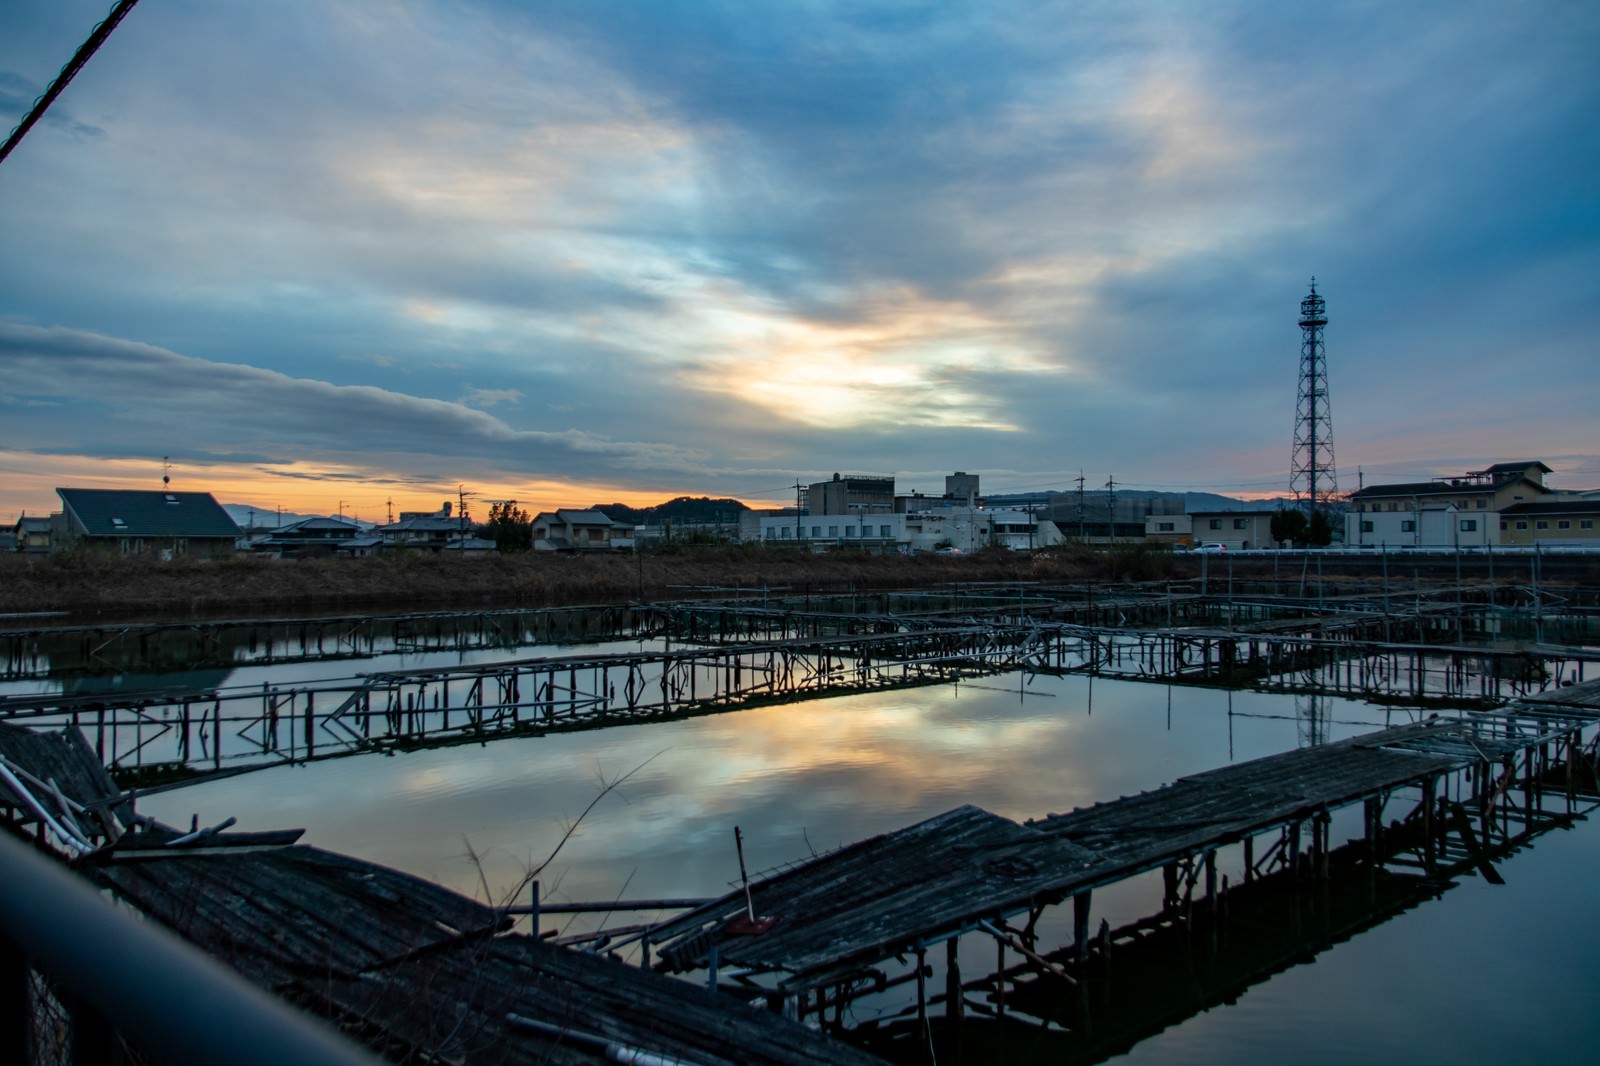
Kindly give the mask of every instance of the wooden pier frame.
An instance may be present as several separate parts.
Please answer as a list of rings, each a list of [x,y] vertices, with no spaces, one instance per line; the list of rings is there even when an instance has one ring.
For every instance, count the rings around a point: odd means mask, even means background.
[[[1092,892],[1162,869],[1163,896],[1159,922],[1204,929],[1212,940],[1234,904],[1220,854],[1245,855],[1244,883],[1326,884],[1343,854],[1382,855],[1387,867],[1417,867],[1425,877],[1441,878],[1486,863],[1487,850],[1573,813],[1571,797],[1563,809],[1547,812],[1531,773],[1566,777],[1540,752],[1550,748],[1588,759],[1586,738],[1600,725],[1600,684],[1591,683],[1555,705],[1520,704],[1460,720],[1435,719],[1194,775],[1157,790],[1020,825],[969,806],[843,849],[752,884],[754,907],[778,922],[759,936],[738,935],[729,928],[747,904],[736,893],[650,928],[657,969],[681,973],[703,969],[710,954],[776,998],[802,1000],[820,988],[870,986],[894,979],[895,959],[925,952],[941,942],[981,932],[1025,961],[1020,971],[1081,984],[1097,951],[1090,932]],[[1520,805],[1501,787],[1480,802],[1492,830],[1468,835],[1454,811],[1462,778],[1485,761],[1512,761],[1508,783],[1525,792]],[[1012,916],[1027,915],[1031,931],[1042,909],[1073,900],[1071,934],[1058,955],[1047,955],[1007,926]],[[1341,849],[1332,842],[1332,816],[1347,807],[1363,812],[1363,834]],[[932,999],[961,1014],[973,1007],[965,992],[976,986],[960,979],[959,997],[949,988]],[[1417,797],[1407,818],[1384,828],[1381,822],[1392,800]],[[1006,1013],[1006,981],[987,985],[995,1017]],[[1275,842],[1257,859],[1252,844],[1263,836]],[[1002,954],[995,972],[1009,971]]]

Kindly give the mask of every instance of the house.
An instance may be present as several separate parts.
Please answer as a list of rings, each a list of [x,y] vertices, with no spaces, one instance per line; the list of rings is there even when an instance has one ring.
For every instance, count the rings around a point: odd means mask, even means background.
[[[304,519],[279,527],[266,537],[252,542],[251,547],[256,553],[282,559],[340,555],[369,555],[381,542],[381,538],[368,536],[359,524],[339,518],[317,516]]]
[[[1232,551],[1275,547],[1276,543],[1272,535],[1271,526],[1276,510],[1232,511],[1191,512],[1186,516],[1189,521],[1191,542],[1195,544],[1207,544],[1220,543]],[[1179,516],[1151,516],[1147,521],[1147,537],[1150,521],[1159,527],[1164,522],[1176,520]],[[1172,531],[1159,530],[1164,534]]]
[[[452,504],[447,500],[437,512],[402,512],[398,520],[375,529],[387,547],[442,551],[454,540],[459,540],[467,536],[473,528],[464,515],[452,518]]]
[[[241,530],[209,492],[185,492],[56,488],[63,504],[64,541],[111,548],[126,555],[155,552],[163,556],[231,554]]]
[[[1600,498],[1592,498],[1586,493],[1552,499],[1514,504],[1499,513],[1499,543],[1510,546],[1577,546],[1600,547]]]
[[[46,516],[29,517],[23,514],[12,529],[12,549],[30,554],[48,554],[51,549],[53,534],[60,524],[59,515],[56,519]]]
[[[1187,514],[1161,514],[1145,516],[1145,540],[1152,543],[1171,545],[1189,545],[1195,542],[1192,517]]]
[[[600,511],[592,510],[558,509],[553,512],[540,512],[532,521],[533,550],[550,551],[607,550],[632,546],[631,527],[615,521]]]
[[[1503,525],[1499,516],[1508,509],[1549,499],[1566,497],[1545,485],[1545,476],[1553,471],[1540,460],[1500,462],[1482,470],[1430,481],[1367,486],[1350,495],[1351,510],[1345,517],[1345,543],[1350,546],[1461,547],[1501,544]]]

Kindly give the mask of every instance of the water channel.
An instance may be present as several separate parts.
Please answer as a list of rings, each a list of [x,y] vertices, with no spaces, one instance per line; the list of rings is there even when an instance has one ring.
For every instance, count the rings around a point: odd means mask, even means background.
[[[1161,786],[1186,774],[1412,720],[1420,713],[1333,699],[1163,686],[1076,676],[1002,675],[957,684],[812,700],[681,720],[268,769],[145,797],[139,809],[171,824],[210,824],[235,815],[242,830],[306,826],[305,842],[409,871],[496,903],[525,893],[523,882],[535,870],[546,901],[715,896],[738,882],[732,829],[742,827],[751,875],[970,803],[1019,821]],[[1600,1048],[1600,1017],[1589,1008],[1600,985],[1600,933],[1591,904],[1600,865],[1600,833],[1590,821],[1551,834],[1500,864],[1504,886],[1469,875],[1435,898],[1247,989],[1232,1004],[1187,1018],[1132,1047],[1125,1058],[1140,1064],[1323,1062],[1593,1061]],[[229,685],[298,684],[370,671],[494,660],[502,651],[392,653],[368,662],[247,666],[221,672]],[[1149,900],[1131,887],[1095,903],[1113,926],[1145,914]],[[641,649],[649,644],[627,642],[518,648],[518,656]],[[569,932],[603,921],[549,917]],[[47,682],[12,683],[10,691],[50,686]]]

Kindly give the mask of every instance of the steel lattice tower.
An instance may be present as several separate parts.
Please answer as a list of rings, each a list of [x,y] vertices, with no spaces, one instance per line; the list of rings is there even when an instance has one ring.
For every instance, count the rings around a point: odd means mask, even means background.
[[[1303,335],[1299,377],[1299,390],[1292,460],[1291,491],[1310,519],[1317,509],[1325,509],[1337,492],[1331,416],[1329,405],[1326,358],[1322,332],[1327,323],[1324,298],[1318,294],[1313,276],[1308,296],[1301,300],[1299,322]]]

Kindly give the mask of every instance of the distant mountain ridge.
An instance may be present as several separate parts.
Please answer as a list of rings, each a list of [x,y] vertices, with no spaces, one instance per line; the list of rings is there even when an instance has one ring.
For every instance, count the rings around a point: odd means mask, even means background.
[[[237,503],[228,503],[221,506],[241,528],[269,529],[311,518],[338,518],[338,515],[327,515],[292,512]],[[366,529],[379,524],[346,515],[343,519]]]
[[[1119,514],[1133,513],[1176,514],[1197,512],[1254,510],[1275,510],[1285,505],[1283,500],[1242,500],[1209,492],[1175,492],[1155,490],[1134,490],[1116,489],[1114,496]],[[1031,493],[985,494],[984,499],[989,507],[1014,507],[1045,506],[1058,510],[1077,507],[1079,493],[1073,489]],[[1085,510],[1104,510],[1108,494],[1104,488],[1086,489],[1081,495]]]

